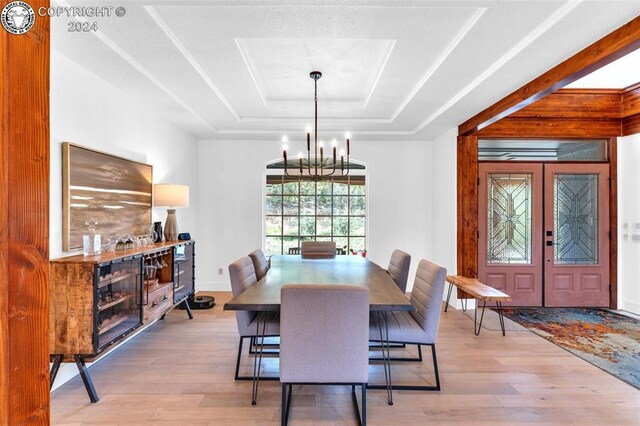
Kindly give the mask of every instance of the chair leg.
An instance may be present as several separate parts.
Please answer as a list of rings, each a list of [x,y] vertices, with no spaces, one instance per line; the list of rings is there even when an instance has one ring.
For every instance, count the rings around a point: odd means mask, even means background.
[[[417,344],[418,356],[416,357],[395,357],[389,358],[389,361],[408,362],[422,362],[423,358],[422,357],[421,345]],[[379,357],[369,357],[369,361],[383,361],[386,359]],[[390,343],[389,348],[398,348],[403,347],[399,345],[404,345],[406,348],[406,344],[394,344],[398,346],[392,346]],[[381,345],[377,346],[371,346],[370,344],[369,348],[383,348]]]
[[[248,337],[240,337],[238,352],[236,365],[235,376],[235,381],[245,381],[254,380],[254,376],[240,376],[239,373],[240,363],[242,354],[243,344],[244,339],[249,338],[251,343],[255,337]],[[266,377],[262,376],[260,378],[261,381],[278,381],[280,376],[270,376]]]
[[[367,383],[362,383],[364,384],[360,384],[361,388],[362,395],[362,399],[361,408],[359,406],[355,390],[355,384],[352,384],[352,398],[358,422],[359,425],[366,426],[366,393]]]
[[[243,344],[244,337],[240,336],[238,351],[237,358],[235,374],[235,381],[240,380],[239,375],[239,369]]]
[[[435,344],[427,344],[431,346],[435,379],[435,386],[409,385],[399,385],[395,384],[391,385],[393,390],[413,390],[436,391],[440,391],[441,389],[437,360]],[[370,389],[387,389],[387,385],[374,385],[370,384],[366,386]]]
[[[285,426],[287,423],[287,406],[286,402],[287,398],[287,384],[282,382],[281,387],[281,426]]]

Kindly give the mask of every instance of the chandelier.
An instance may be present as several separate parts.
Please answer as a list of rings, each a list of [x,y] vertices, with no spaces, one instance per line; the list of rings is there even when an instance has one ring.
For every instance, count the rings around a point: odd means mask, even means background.
[[[346,154],[344,148],[341,148],[339,154],[340,158],[338,167],[338,161],[337,142],[335,138],[331,141],[332,154],[325,159],[324,146],[324,141],[318,141],[318,110],[317,81],[322,77],[322,73],[318,71],[314,71],[310,73],[310,78],[314,80],[314,103],[315,109],[314,132],[314,157],[311,156],[311,127],[308,125],[306,129],[307,153],[305,160],[303,153],[299,151],[298,158],[298,167],[300,176],[307,175],[315,180],[334,175],[339,176],[347,176],[349,173],[350,137],[349,133],[345,133],[346,147]],[[289,174],[288,163],[288,139],[285,134],[282,138],[283,147],[284,170],[285,176],[293,176]],[[347,167],[345,168],[345,153]]]

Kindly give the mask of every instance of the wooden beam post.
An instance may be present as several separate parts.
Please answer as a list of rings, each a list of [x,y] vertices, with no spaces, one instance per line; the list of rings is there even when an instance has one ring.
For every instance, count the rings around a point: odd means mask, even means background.
[[[471,278],[477,278],[478,268],[478,184],[478,162],[477,158],[478,138],[474,136],[460,136],[457,140],[457,274]]]
[[[475,133],[487,126],[509,115],[580,78],[635,50],[640,48],[640,16],[639,16],[571,57],[502,99],[459,126],[459,135],[464,136]]]
[[[0,99],[1,114],[0,161],[0,425],[49,424],[48,335],[49,184],[49,17],[39,17],[36,12],[34,27],[25,34],[13,35],[0,28],[0,89],[3,95]],[[49,7],[49,1],[28,1],[35,12],[40,6]]]

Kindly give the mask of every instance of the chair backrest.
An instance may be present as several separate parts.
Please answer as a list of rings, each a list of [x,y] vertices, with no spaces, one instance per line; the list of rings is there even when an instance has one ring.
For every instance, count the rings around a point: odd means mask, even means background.
[[[299,255],[300,253],[300,247],[290,247],[288,250],[288,254],[291,255]]]
[[[407,285],[409,270],[410,268],[411,256],[406,252],[396,249],[392,254],[387,271],[401,291],[405,294]]]
[[[351,285],[293,285],[284,285],[281,290],[280,335],[280,381],[286,383],[368,383],[369,293],[366,287]]]
[[[228,267],[233,297],[237,296],[257,282],[257,278],[255,274],[253,263],[250,257],[244,256],[232,263]],[[236,318],[239,331],[245,330],[254,318],[255,314],[254,312],[246,311],[236,311]]]
[[[336,243],[329,241],[303,241],[301,244],[301,253],[302,257],[311,258],[327,258],[336,256]]]
[[[434,344],[437,334],[441,311],[446,275],[446,269],[438,265],[427,260],[423,259],[419,263],[410,299],[411,303],[416,307],[416,311],[410,313],[421,326]]]
[[[267,259],[264,254],[262,250],[257,249],[248,254],[252,260],[257,280],[261,280],[266,274],[269,269],[269,265]]]

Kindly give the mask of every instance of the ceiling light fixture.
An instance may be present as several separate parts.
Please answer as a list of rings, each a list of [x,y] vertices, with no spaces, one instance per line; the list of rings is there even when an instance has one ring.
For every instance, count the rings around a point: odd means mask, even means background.
[[[307,125],[306,131],[307,149],[307,157],[305,161],[302,151],[298,155],[298,167],[300,176],[308,175],[310,177],[317,179],[334,175],[338,169],[337,154],[337,142],[335,138],[331,141],[332,156],[328,158],[324,158],[324,143],[322,140],[318,141],[318,110],[317,81],[322,77],[322,73],[318,71],[312,71],[309,76],[314,80],[314,104],[315,108],[314,135],[314,156],[312,161],[311,152],[311,126]],[[340,157],[339,176],[347,176],[349,172],[350,142],[350,133],[345,133],[346,147],[346,153],[344,148],[340,149],[339,153]],[[288,139],[285,134],[282,138],[283,147],[284,170],[286,176],[293,176],[289,173],[288,164]],[[345,153],[346,155],[346,170],[345,167]]]

